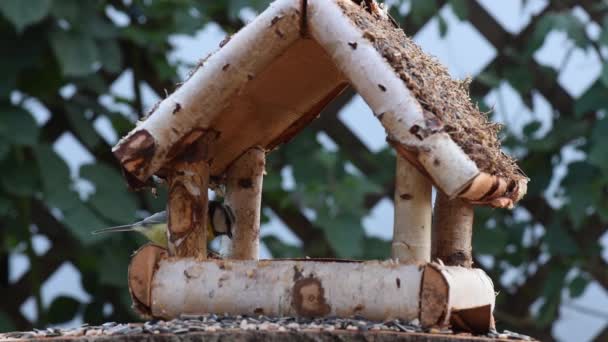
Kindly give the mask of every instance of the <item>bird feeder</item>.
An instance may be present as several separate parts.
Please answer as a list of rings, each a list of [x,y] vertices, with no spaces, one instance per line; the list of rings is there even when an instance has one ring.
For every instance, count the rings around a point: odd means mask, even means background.
[[[454,81],[443,66],[420,50],[375,1],[331,0],[278,0],[199,65],[175,92],[160,102],[113,150],[131,187],[144,187],[153,175],[166,179],[169,186],[169,250],[147,244],[133,256],[129,270],[129,285],[136,310],[143,315],[169,319],[184,314],[220,313],[307,316],[361,316],[371,319],[419,319],[425,327],[450,325],[473,332],[485,332],[492,326],[495,295],[491,280],[482,270],[471,268],[472,205],[511,208],[526,192],[527,180],[512,160],[501,152],[496,127],[470,101],[466,82]],[[391,260],[361,262],[340,260],[258,260],[261,197],[266,154],[288,141],[319,115],[323,108],[351,85],[367,103],[386,130],[388,140],[397,153],[394,235]],[[205,234],[207,192],[211,179],[226,186],[226,200],[235,211],[236,223],[231,254],[224,260],[206,259]],[[437,205],[432,215],[431,187],[438,190]]]

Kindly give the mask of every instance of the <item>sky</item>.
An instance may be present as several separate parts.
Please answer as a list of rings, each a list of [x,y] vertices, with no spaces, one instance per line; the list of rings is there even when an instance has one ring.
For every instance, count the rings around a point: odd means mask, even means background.
[[[440,11],[449,26],[446,36],[441,38],[436,19],[430,21],[414,36],[414,40],[427,52],[435,56],[446,65],[453,76],[460,79],[476,75],[497,55],[491,44],[468,23],[459,21],[448,5]],[[595,51],[586,51],[575,47],[562,32],[551,32],[542,47],[534,56],[538,64],[563,68],[558,81],[574,98],[581,95],[597,78],[601,71],[601,62]],[[566,299],[561,309],[561,317],[553,329],[560,341],[589,341],[608,323],[608,294],[600,285],[593,283],[586,290],[583,296],[575,300]],[[533,97],[533,108],[528,108],[508,84],[503,83],[483,99],[495,110],[494,119],[505,124],[515,134],[520,134],[525,124],[534,119],[542,121],[540,135],[551,129],[552,108],[549,102],[536,92]],[[356,96],[339,114],[339,118],[374,152],[386,147],[385,132],[361,96]],[[544,0],[527,0],[524,7],[522,0],[478,0],[507,31],[516,34],[526,26],[532,16],[542,10],[548,3]],[[211,23],[192,37],[177,35],[170,40],[175,49],[169,56],[170,60],[194,64],[201,58],[214,51],[225,34],[218,25]],[[70,295],[82,301],[92,300],[82,287],[79,272],[67,261],[47,280],[42,289],[43,303],[48,306],[57,295]],[[385,239],[391,239],[393,220],[393,204],[386,198],[379,202],[362,221],[367,234]],[[72,174],[77,180],[79,166],[93,161],[93,157],[69,134],[64,134],[54,145],[55,150],[67,161]],[[559,180],[566,175],[567,164],[585,157],[575,147],[566,146],[562,152],[564,163],[555,166],[555,176],[545,194],[552,205],[560,206],[565,199],[559,197]],[[297,245],[302,244],[269,209],[265,209],[271,220],[262,226],[262,236],[275,235],[288,244]],[[131,70],[126,70],[112,86],[111,94],[133,99]],[[17,280],[29,267],[27,257],[17,249],[10,257],[11,281]],[[112,146],[118,139],[107,117],[101,116],[95,122],[95,128]],[[34,100],[28,100],[25,104],[33,113],[38,123],[42,124],[50,117],[48,110]],[[51,245],[44,236],[36,235],[33,240],[36,253],[41,256]],[[102,104],[121,110],[126,116],[133,115],[127,107],[115,102],[111,96],[104,96],[99,100]],[[147,85],[142,84],[144,106],[150,107],[159,99]],[[31,297],[21,308],[25,316],[33,319],[36,315],[34,301]],[[503,284],[516,283],[521,276],[519,269],[505,274],[500,280]],[[294,183],[290,169],[282,171],[283,188],[290,189]],[[316,139],[329,150],[337,148],[330,138],[320,133]],[[127,19],[109,8],[108,13],[117,24],[128,25]],[[77,189],[85,194],[92,191],[91,185],[79,180]],[[586,29],[591,36],[599,35],[600,27],[591,22]],[[62,89],[62,96],[69,98],[75,89],[69,85]],[[604,258],[608,260],[608,233],[603,238]],[[581,9],[576,9],[575,14],[588,23],[588,15]],[[246,10],[242,14],[243,19],[251,20],[256,14]],[[270,252],[262,245],[260,258],[270,258]],[[77,319],[61,326],[81,325],[81,318]],[[185,67],[180,73],[183,79],[189,70]],[[400,11],[408,12],[405,5]],[[111,306],[106,306],[103,310],[111,310]],[[577,274],[574,269],[569,276]]]

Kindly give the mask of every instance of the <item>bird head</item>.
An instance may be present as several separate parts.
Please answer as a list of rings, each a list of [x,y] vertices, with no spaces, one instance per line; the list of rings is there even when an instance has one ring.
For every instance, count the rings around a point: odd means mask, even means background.
[[[235,217],[230,207],[217,201],[210,201],[209,206],[210,224],[215,236],[226,235],[230,238],[232,238],[233,229],[235,220]]]

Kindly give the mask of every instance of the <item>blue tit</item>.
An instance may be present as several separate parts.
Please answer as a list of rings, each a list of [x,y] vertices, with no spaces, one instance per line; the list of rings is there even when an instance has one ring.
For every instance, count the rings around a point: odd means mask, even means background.
[[[140,233],[153,243],[165,248],[167,248],[167,214],[165,210],[154,214],[140,221],[130,224],[105,228],[93,231],[93,234],[97,234],[109,232],[117,232],[134,231]],[[234,213],[230,207],[218,201],[209,201],[208,209],[207,242],[212,241],[216,236],[225,235],[231,238],[235,219]]]

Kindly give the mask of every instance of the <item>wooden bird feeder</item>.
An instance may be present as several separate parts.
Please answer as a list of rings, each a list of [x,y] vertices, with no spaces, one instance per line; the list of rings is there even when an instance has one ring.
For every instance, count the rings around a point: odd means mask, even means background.
[[[452,326],[474,332],[485,332],[492,326],[495,295],[491,280],[482,270],[471,268],[472,205],[511,208],[526,192],[527,179],[512,160],[501,152],[496,127],[470,101],[466,83],[453,80],[443,66],[421,51],[374,1],[332,0],[278,0],[200,64],[175,92],[163,100],[113,149],[132,188],[144,187],[153,175],[166,179],[169,186],[169,250],[148,244],[133,256],[129,271],[129,284],[136,309],[143,315],[169,319],[182,314],[222,313],[309,316],[361,316],[371,319],[419,319],[424,326]],[[322,109],[350,85],[355,88],[371,108],[387,132],[387,139],[397,152],[394,237],[392,247],[392,261],[258,260],[261,195],[266,153],[285,143],[319,115]],[[235,212],[236,224],[231,252],[226,260],[207,259],[205,226],[210,179],[226,187],[225,199]],[[432,218],[431,187],[438,189],[438,199]]]

